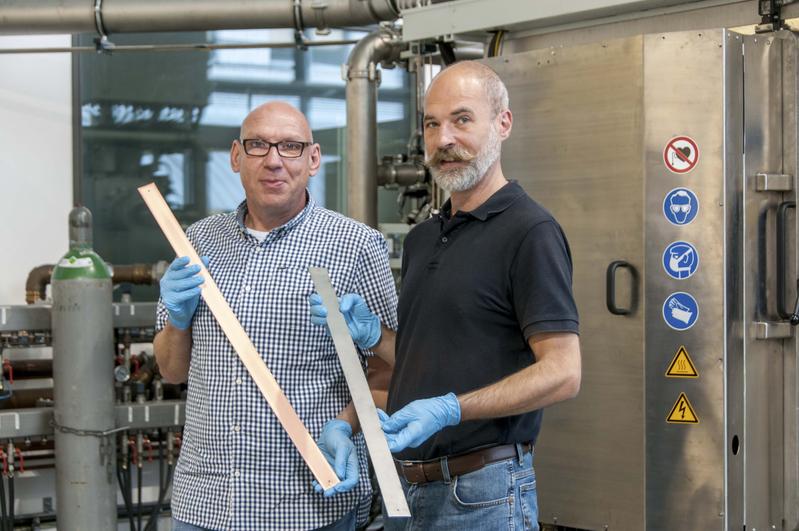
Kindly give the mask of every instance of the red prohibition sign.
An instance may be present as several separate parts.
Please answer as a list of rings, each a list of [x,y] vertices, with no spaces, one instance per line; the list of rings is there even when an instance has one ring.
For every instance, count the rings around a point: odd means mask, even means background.
[[[669,170],[674,173],[681,174],[688,173],[696,167],[699,159],[699,149],[697,144],[692,138],[685,136],[678,136],[668,141],[663,153],[664,163]]]

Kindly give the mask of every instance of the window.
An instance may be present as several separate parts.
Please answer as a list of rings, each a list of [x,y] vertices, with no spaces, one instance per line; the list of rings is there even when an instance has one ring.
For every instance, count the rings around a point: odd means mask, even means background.
[[[95,224],[94,247],[105,260],[118,264],[169,260],[174,255],[136,192],[137,187],[152,181],[157,183],[184,227],[210,214],[233,210],[245,197],[238,175],[231,171],[229,160],[230,143],[239,135],[239,125],[250,110],[269,100],[284,100],[305,112],[323,152],[322,168],[308,185],[317,202],[328,208],[343,211],[346,201],[344,145],[346,120],[345,84],[341,78],[341,68],[353,46],[336,45],[299,50],[294,47],[114,53],[81,55],[77,57],[81,172],[78,176],[78,200],[92,210]],[[410,130],[410,93],[404,69],[384,70],[379,94],[380,154],[403,152]],[[293,30],[279,29],[156,34],[114,35],[115,44],[184,44],[206,42],[224,44],[293,43]],[[369,31],[334,30],[326,39],[359,39]],[[135,298],[155,298],[157,291],[134,288]],[[76,36],[77,45],[92,45],[92,35]]]

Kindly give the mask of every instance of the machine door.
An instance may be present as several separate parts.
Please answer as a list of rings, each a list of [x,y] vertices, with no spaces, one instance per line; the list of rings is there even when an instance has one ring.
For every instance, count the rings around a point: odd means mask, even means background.
[[[583,529],[644,529],[644,353],[643,314],[639,286],[644,270],[643,248],[642,95],[642,39],[637,37],[565,49],[533,51],[488,60],[508,86],[514,121],[512,135],[503,145],[502,165],[506,177],[519,181],[528,193],[554,214],[566,233],[574,260],[574,290],[579,311],[583,370],[582,388],[577,399],[545,409],[542,431],[536,446],[536,465],[541,522]]]
[[[799,527],[797,488],[797,395],[796,328],[789,324],[796,297],[796,180],[797,46],[795,34],[781,32],[776,34],[743,36],[744,127],[743,132],[743,273],[743,326],[740,331],[744,339],[743,356],[730,359],[729,411],[728,456],[733,471],[742,459],[743,477],[741,489],[730,483],[730,493],[738,492],[739,500],[731,500],[731,510],[740,499],[743,523],[747,529],[795,529]],[[729,445],[738,438],[737,455]]]

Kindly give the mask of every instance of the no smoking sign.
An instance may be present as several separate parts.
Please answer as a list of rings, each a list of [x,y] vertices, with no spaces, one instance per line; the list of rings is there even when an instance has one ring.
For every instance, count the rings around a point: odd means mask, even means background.
[[[664,150],[663,154],[665,165],[671,172],[679,174],[684,174],[689,172],[695,168],[699,159],[699,149],[697,144],[692,138],[685,136],[681,136],[670,139]]]

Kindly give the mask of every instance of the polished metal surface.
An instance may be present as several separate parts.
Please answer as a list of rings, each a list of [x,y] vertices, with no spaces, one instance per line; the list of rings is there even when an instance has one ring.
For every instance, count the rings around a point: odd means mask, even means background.
[[[377,227],[377,174],[378,170],[377,149],[377,87],[379,83],[379,62],[398,60],[402,45],[399,36],[391,30],[383,28],[364,37],[352,50],[345,68],[347,125],[346,134],[346,157],[348,191],[347,202],[347,214],[351,217],[373,227]]]
[[[743,35],[729,31],[725,33],[724,58],[724,90],[725,109],[724,130],[724,213],[725,307],[724,325],[725,329],[724,373],[725,381],[725,426],[724,475],[727,488],[723,513],[725,521],[723,530],[737,530],[743,528],[744,463],[741,442],[744,427],[743,406],[744,387],[743,372],[743,329],[745,325],[743,317],[744,295],[742,291],[744,271],[743,266],[743,205],[743,141]]]
[[[102,2],[99,20],[107,33],[190,31],[254,28],[295,28],[294,4],[289,0],[249,0],[245,2],[221,2],[213,0],[115,0]],[[83,0],[4,0],[0,4],[0,34],[31,33],[95,33],[98,25],[92,1]],[[392,0],[327,0],[323,2],[304,0],[298,6],[302,25],[307,28],[314,27],[321,28],[365,25],[396,19],[398,12]]]
[[[185,423],[185,402],[181,400],[167,400],[144,403],[116,404],[115,409],[116,428],[131,430],[166,428],[180,428]],[[41,407],[4,411],[0,412],[0,438],[5,439],[50,436],[54,433],[51,423],[53,416],[53,407]]]
[[[782,192],[761,192],[756,190],[756,175],[760,173],[784,173],[782,157],[783,150],[782,79],[782,40],[772,36],[744,36],[744,125],[745,155],[743,173],[743,271],[744,323],[781,321],[776,304],[776,212],[779,205],[786,198]],[[763,340],[751,335],[752,327],[744,325],[744,397],[744,429],[742,443],[744,466],[744,524],[747,529],[768,529],[773,525],[781,527],[783,498],[783,465],[782,460],[783,430],[782,415],[773,413],[783,408],[783,338]]]
[[[794,328],[790,323],[784,322],[754,322],[752,329],[752,336],[756,339],[770,340],[771,339],[785,339],[793,337],[794,333]]]
[[[0,306],[0,333],[22,331],[47,331],[51,329],[51,305],[46,304]],[[113,303],[111,307],[113,323],[113,328],[151,328],[155,326],[156,309],[157,303],[153,302],[138,302],[134,303]]]
[[[799,365],[797,361],[797,342],[795,336],[791,340],[783,342],[783,386],[784,402],[783,411],[784,439],[783,446],[783,528],[794,530],[799,529]],[[799,166],[797,159],[799,155],[799,121],[796,116],[799,111],[799,42],[795,33],[779,33],[783,43],[782,60],[783,64],[783,171],[796,177]],[[786,266],[789,279],[799,278],[799,265],[797,238],[799,234],[798,219],[794,215],[793,230],[789,230],[787,256],[793,259]],[[790,305],[797,297],[795,283],[788,281],[785,296]],[[796,191],[786,197],[795,201]],[[796,182],[793,182],[792,190],[797,191]]]
[[[560,220],[570,241],[575,266],[574,289],[580,311],[584,385],[577,399],[547,409],[536,455],[541,522],[585,529],[797,529],[799,518],[797,341],[779,306],[794,303],[797,257],[795,208],[785,201],[795,201],[797,162],[797,48],[795,35],[744,36],[724,29],[652,35],[578,47],[525,52],[487,60],[509,86],[515,130],[503,147],[503,169],[509,178],[516,179]],[[605,307],[605,266],[620,259],[633,264],[643,281],[643,299],[631,316],[611,316]],[[670,223],[664,211],[667,195],[679,188],[688,188],[698,199],[699,213],[691,223]],[[663,312],[667,302],[677,292],[689,293],[698,303],[697,321],[691,327],[669,326]],[[667,247],[676,242],[690,242],[699,258],[697,270],[685,276],[667,274]],[[679,160],[670,162],[668,144],[682,136],[699,148],[687,171]],[[680,348],[685,347],[698,374],[696,378],[672,378],[665,374]],[[630,297],[629,276],[615,280],[623,308]],[[784,297],[777,297],[777,273],[783,274]],[[784,230],[777,231],[778,205],[783,207]],[[784,234],[785,252],[777,253],[777,234]],[[776,263],[777,256],[788,256],[783,268]]]
[[[42,304],[28,305],[0,306],[0,332],[33,331],[43,331],[50,330],[51,326],[51,306]]]
[[[726,40],[723,30],[649,35],[645,37],[644,96],[645,113],[646,249],[648,274],[645,280],[646,318],[646,530],[721,529],[724,522],[724,380],[723,363],[725,343],[724,312],[725,289],[724,266],[724,48]],[[690,224],[674,225],[663,214],[666,195],[679,186],[691,190],[700,202],[697,216]],[[668,246],[675,241],[689,241],[696,249],[697,270],[688,278],[675,279],[666,274],[663,257]],[[674,137],[690,137],[699,149],[698,161],[692,171],[677,174],[667,168],[668,146]],[[673,329],[663,317],[677,315],[666,307],[676,292],[689,293],[698,303],[694,325],[684,330]],[[675,353],[682,345],[686,348],[699,374],[695,379],[669,378],[664,375]],[[674,410],[684,406],[678,398],[684,393],[699,422],[684,424],[666,421]]]
[[[555,0],[522,1],[516,0],[456,0],[450,4],[440,3],[402,10],[404,25],[404,37],[406,41],[417,40],[467,32],[483,31],[495,28],[518,32],[519,31],[538,29],[543,31],[558,26],[567,28],[582,23],[586,25],[613,22],[661,14],[697,10],[695,4],[706,5],[738,4],[742,0],[717,0],[713,2],[700,2],[689,0],[573,0],[566,2]]]
[[[518,180],[529,194],[555,215],[568,237],[574,264],[574,291],[579,311],[583,368],[582,389],[576,399],[547,408],[536,450],[536,466],[541,522],[583,529],[639,530],[644,528],[644,334],[642,300],[630,316],[613,316],[606,307],[605,279],[607,266],[618,259],[631,263],[644,278],[644,190],[642,162],[643,80],[642,38],[638,37],[566,49],[533,51],[487,60],[508,86],[514,125],[510,138],[503,144],[502,165],[507,178]],[[626,272],[618,271],[617,296],[620,307],[629,305],[632,279]]]
[[[794,179],[792,175],[760,173],[755,176],[755,189],[759,192],[773,191],[777,192],[782,191],[789,191],[793,189],[793,183]]]
[[[338,307],[338,299],[327,270],[323,268],[310,267],[309,272],[316,290],[328,311],[327,322],[336,350],[368,449],[370,461],[379,485],[385,509],[389,517],[410,517],[411,513],[385,436],[382,430],[377,411],[369,386],[361,359],[355,347],[346,322]]]

